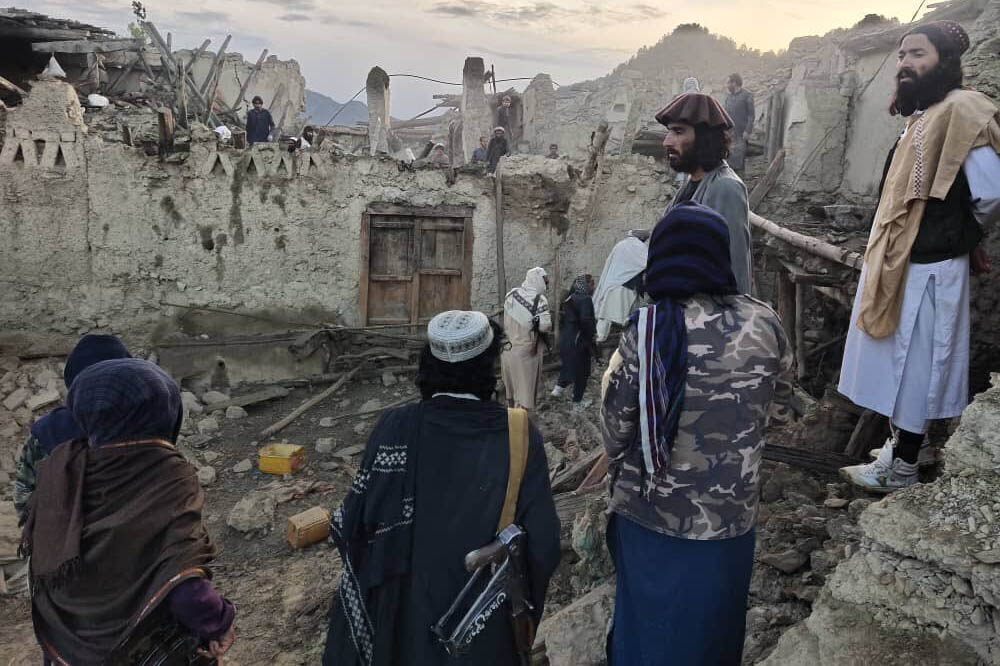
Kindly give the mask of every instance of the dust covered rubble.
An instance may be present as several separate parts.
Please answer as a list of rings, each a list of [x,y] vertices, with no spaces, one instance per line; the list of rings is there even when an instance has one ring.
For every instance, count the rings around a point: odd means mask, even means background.
[[[1000,521],[1000,466],[1000,442],[996,435],[1000,419],[1000,375],[993,374],[993,388],[977,396],[963,414],[960,425],[945,446],[945,474],[936,481],[895,493],[867,508],[860,517],[861,538],[857,549],[829,578],[809,619],[784,637],[767,666],[806,663],[791,655],[820,654],[811,664],[838,666],[856,663],[857,651],[839,649],[851,641],[867,650],[868,663],[897,664],[919,663],[926,664],[1000,664]],[[870,618],[870,622],[846,623],[847,618]],[[894,648],[903,642],[907,649]]]

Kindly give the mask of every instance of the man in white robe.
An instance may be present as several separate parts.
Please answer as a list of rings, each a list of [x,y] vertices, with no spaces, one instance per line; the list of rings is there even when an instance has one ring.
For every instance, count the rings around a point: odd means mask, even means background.
[[[593,297],[595,313],[597,320],[597,343],[607,340],[613,324],[624,325],[630,315],[638,294],[633,285],[635,278],[645,269],[647,258],[647,245],[630,231],[628,236],[617,243],[611,251],[605,263]]]
[[[501,371],[508,405],[520,407],[531,410],[535,408],[538,391],[541,385],[544,350],[545,344],[538,338],[552,330],[552,321],[547,300],[544,294],[548,286],[547,274],[543,268],[537,266],[527,271],[523,284],[508,293],[504,303],[504,328],[510,347],[501,354]]]
[[[889,417],[894,431],[873,463],[842,468],[841,475],[854,484],[871,491],[885,493],[917,483],[917,461],[929,420],[958,417],[967,405],[970,324],[969,271],[987,271],[991,266],[979,241],[1000,215],[1000,116],[994,103],[979,92],[962,89],[961,55],[970,45],[965,31],[954,21],[938,21],[915,27],[900,43],[894,110],[908,118],[906,129],[887,160],[880,198],[855,301],[842,364],[839,390],[855,403]]]

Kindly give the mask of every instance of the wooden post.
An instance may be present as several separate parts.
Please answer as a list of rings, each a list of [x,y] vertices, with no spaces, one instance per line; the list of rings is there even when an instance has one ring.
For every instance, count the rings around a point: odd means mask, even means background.
[[[766,196],[770,189],[775,185],[784,165],[785,155],[785,150],[781,148],[772,160],[764,176],[755,186],[749,197],[749,207],[752,211],[757,208]]]
[[[264,49],[261,54],[256,63],[251,70],[246,80],[241,87],[236,100],[230,106],[230,110],[237,114],[239,105],[243,103],[245,96],[255,76],[261,67],[268,54],[268,49]]]
[[[783,145],[784,119],[784,89],[777,89],[772,91],[769,103],[769,123],[767,137],[767,158],[769,162],[773,161]]]
[[[159,153],[161,158],[171,151],[174,143],[175,125],[174,117],[172,111],[168,108],[162,107],[157,109],[159,130]]]
[[[498,294],[498,304],[502,309],[506,294],[506,283],[504,249],[504,229],[503,206],[502,171],[505,158],[501,157],[494,173],[495,178],[496,240],[497,268]]]
[[[221,62],[232,36],[227,34],[227,36],[217,53],[215,57],[208,73],[199,90],[200,94],[205,95],[209,90],[213,77],[217,74],[217,70],[221,67]]]
[[[777,308],[788,342],[794,349],[795,342],[796,320],[795,297],[795,286],[787,272],[780,270],[777,274]]]
[[[795,354],[797,365],[797,379],[801,381],[807,375],[807,362],[805,350],[804,327],[804,314],[807,284],[795,283],[794,287],[795,313]]]

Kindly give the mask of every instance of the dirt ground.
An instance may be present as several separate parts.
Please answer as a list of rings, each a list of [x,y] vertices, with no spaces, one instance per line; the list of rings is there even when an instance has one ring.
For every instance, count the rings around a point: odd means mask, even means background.
[[[206,487],[205,521],[219,551],[212,568],[217,586],[237,607],[237,641],[226,657],[226,665],[272,664],[278,666],[318,664],[326,633],[328,607],[340,575],[340,563],[334,548],[325,542],[294,551],[285,540],[287,518],[316,505],[334,509],[345,494],[361,454],[340,457],[343,452],[365,443],[375,416],[344,418],[327,428],[320,425],[321,419],[380,407],[418,393],[410,375],[402,375],[397,384],[386,388],[381,379],[356,380],[300,417],[274,437],[263,440],[259,432],[326,387],[296,388],[286,398],[247,407],[248,417],[234,421],[217,414],[221,428],[204,444],[194,435],[183,436],[178,447],[195,465],[214,467],[217,479]],[[26,601],[5,599],[0,602],[0,666],[41,663],[31,630],[30,607]],[[231,508],[251,491],[267,490],[280,499],[271,528],[244,535],[226,524]],[[265,442],[285,440],[306,447],[306,465],[287,479],[258,471],[256,449]],[[548,373],[537,421],[546,438],[565,438],[565,427],[579,421],[579,416],[570,417],[569,399],[558,401],[547,397],[556,373]],[[553,608],[567,602],[571,593],[568,584],[561,586],[557,577],[551,595],[563,598]],[[315,448],[318,438],[333,438],[332,452],[320,455]],[[251,472],[237,473],[233,467],[248,458],[253,464]],[[596,391],[602,366],[593,368],[590,395]],[[206,416],[190,415],[186,431]],[[597,444],[581,434],[582,445],[591,448]],[[596,425],[596,407],[587,416]]]

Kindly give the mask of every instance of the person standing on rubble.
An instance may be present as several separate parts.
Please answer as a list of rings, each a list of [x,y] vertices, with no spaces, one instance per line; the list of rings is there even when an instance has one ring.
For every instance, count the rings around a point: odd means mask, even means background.
[[[596,353],[595,339],[596,325],[592,295],[595,287],[593,276],[589,274],[577,276],[572,286],[570,294],[563,302],[563,315],[559,343],[561,365],[559,378],[551,393],[552,397],[560,398],[568,387],[573,386],[573,401],[572,408],[574,412],[582,412],[592,405],[594,401],[582,399],[591,373],[592,360]]]
[[[489,143],[487,150],[487,155],[488,173],[494,174],[501,158],[510,153],[509,146],[505,131],[503,127],[498,126],[494,130],[494,134]]]
[[[480,312],[449,311],[435,316],[428,325],[428,343],[422,351],[416,382],[422,397],[421,403],[384,412],[370,436],[359,473],[331,522],[331,535],[345,566],[334,598],[323,661],[324,666],[396,665],[425,666],[517,665],[513,634],[503,608],[486,618],[466,654],[452,657],[429,629],[448,611],[470,576],[463,565],[467,554],[493,541],[505,506],[513,510],[513,521],[527,533],[526,552],[527,584],[535,622],[542,616],[548,582],[560,559],[560,525],[551,493],[542,436],[533,425],[520,421],[521,430],[510,431],[511,415],[494,400],[496,389],[495,364],[503,344],[503,330]],[[527,455],[515,501],[506,499],[516,433],[527,439]],[[481,583],[472,590],[473,597],[483,588]]]
[[[485,135],[479,137],[479,146],[473,151],[471,160],[474,162],[484,163],[488,161],[488,146],[489,146],[487,137]]]
[[[994,225],[1000,217],[1000,117],[995,103],[981,93],[962,88],[961,55],[970,47],[965,30],[954,21],[935,21],[914,28],[902,38],[898,54],[895,98],[889,113],[905,116],[907,126],[886,160],[877,208],[851,316],[838,389],[856,404],[890,418],[894,430],[873,463],[842,468],[841,475],[860,488],[884,493],[916,484],[918,460],[929,420],[960,416],[968,401],[969,339],[970,332],[969,273],[989,271],[991,264],[981,244],[985,228]]]
[[[521,286],[513,289],[507,294],[504,304],[504,327],[510,346],[501,355],[502,376],[508,405],[533,410],[536,405],[537,396],[542,380],[542,368],[545,349],[548,345],[547,335],[552,329],[552,322],[547,300],[544,294],[548,287],[548,276],[543,268],[537,266],[527,271],[525,279]]]
[[[26,520],[29,501],[36,487],[40,464],[61,443],[83,438],[84,434],[67,407],[61,406],[44,415],[32,424],[29,435],[18,455],[12,499],[21,525]],[[67,357],[63,375],[66,388],[70,387],[77,375],[87,368],[101,361],[132,357],[120,339],[112,335],[89,334],[83,336]]]
[[[248,144],[259,143],[268,143],[271,132],[275,129],[275,124],[269,110],[264,109],[263,99],[259,95],[252,98],[252,104],[253,108],[248,111],[246,121],[246,132]]]
[[[174,447],[183,417],[180,389],[174,380],[155,364],[140,359],[122,358],[94,363],[72,381],[66,403],[84,436],[57,446],[42,466],[36,491],[32,495],[23,532],[23,546],[30,559],[33,625],[47,659],[56,664],[160,663],[154,656],[173,655],[171,661],[195,657],[194,651],[213,658],[221,657],[233,643],[235,608],[214,589],[208,566],[216,552],[202,520],[204,495],[195,470]]]
[[[641,285],[641,277],[647,262],[647,246],[643,239],[648,237],[649,232],[635,230],[631,230],[624,239],[618,242],[609,254],[604,266],[593,297],[594,308],[597,319],[596,332],[596,342],[603,342],[608,339],[613,324],[624,327],[638,298]]]
[[[687,174],[687,178],[664,213],[687,200],[706,205],[720,214],[727,223],[730,233],[730,260],[739,293],[750,294],[752,285],[752,266],[751,239],[747,190],[742,180],[727,163],[733,122],[715,99],[708,95],[699,93],[689,93],[678,96],[655,115],[656,120],[668,129],[663,143],[670,166],[677,172]]]
[[[743,88],[743,79],[739,73],[733,73],[727,78],[727,93],[724,103],[724,108],[733,122],[732,135],[732,143],[728,160],[729,165],[738,172],[744,171],[747,144],[753,129],[755,118],[754,97],[752,93]]]
[[[513,141],[513,117],[512,100],[510,95],[504,95],[501,104],[497,109],[497,125],[504,128],[508,141]]]
[[[674,206],[652,231],[644,283],[652,303],[632,315],[602,381],[602,435],[610,462],[609,545],[615,564],[617,584],[609,651],[611,666],[740,666],[759,503],[760,467],[768,416],[786,418],[792,391],[793,354],[776,312],[762,302],[739,293],[730,263],[728,225],[716,211],[692,201]]]

